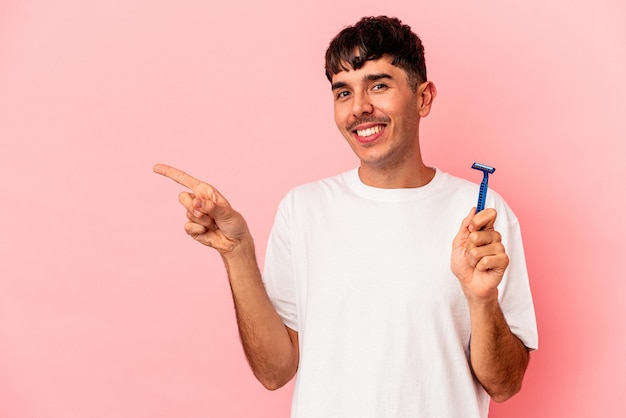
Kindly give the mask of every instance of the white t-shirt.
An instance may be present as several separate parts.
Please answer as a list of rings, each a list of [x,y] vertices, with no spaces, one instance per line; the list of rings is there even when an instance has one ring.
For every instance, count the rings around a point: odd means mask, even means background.
[[[334,177],[300,186],[289,192],[280,204],[268,245],[263,277],[269,295],[284,323],[299,333],[300,359],[292,406],[292,418],[354,418],[381,417],[462,418],[487,417],[490,397],[473,377],[468,362],[470,323],[467,303],[457,279],[450,271],[451,246],[462,220],[476,203],[479,186],[437,170],[434,179],[426,186],[410,189],[379,189],[362,184],[355,169]],[[537,348],[537,330],[518,221],[501,197],[490,189],[486,206],[498,210],[496,226],[511,261],[499,289],[500,304],[511,329],[528,348]]]

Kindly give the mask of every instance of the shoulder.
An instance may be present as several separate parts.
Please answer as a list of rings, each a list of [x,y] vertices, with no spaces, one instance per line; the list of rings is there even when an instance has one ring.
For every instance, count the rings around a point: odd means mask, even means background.
[[[439,182],[438,184],[440,188],[451,192],[455,192],[474,193],[479,186],[479,184],[464,178],[456,176],[438,169],[437,170],[437,177]]]
[[[466,206],[467,210],[471,207],[477,205],[480,186],[479,182],[475,182],[440,171],[438,173],[441,177],[439,187],[447,197],[447,200],[453,204],[461,204]],[[518,220],[514,212],[499,192],[490,187],[487,192],[486,207],[490,207],[496,209],[498,216],[498,223],[503,227],[517,224]]]
[[[312,202],[327,200],[347,194],[352,190],[352,184],[356,169],[354,169],[333,176],[299,185],[288,191],[282,200],[281,205],[290,204],[306,204]]]

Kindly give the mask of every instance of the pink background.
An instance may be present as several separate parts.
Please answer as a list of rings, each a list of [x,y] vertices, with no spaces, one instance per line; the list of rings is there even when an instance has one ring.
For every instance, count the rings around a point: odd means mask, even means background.
[[[479,182],[481,174],[469,168],[475,160],[498,167],[490,183],[512,204],[522,223],[540,332],[540,350],[533,354],[523,391],[509,402],[492,407],[491,417],[623,417],[626,412],[626,278],[624,274],[626,126],[623,114],[626,95],[626,4],[623,0],[433,1],[318,0],[307,4],[288,0],[235,2],[125,0],[89,1],[3,0],[0,4],[0,211],[0,416],[13,418],[126,417],[287,417],[292,387],[267,393],[252,377],[240,349],[229,290],[220,258],[189,239],[183,231],[184,213],[176,198],[180,187],[151,173],[152,163],[167,162],[214,183],[247,218],[256,240],[261,261],[276,205],[289,187],[354,167],[357,163],[333,124],[330,90],[323,74],[323,53],[332,35],[365,14],[398,15],[418,32],[426,43],[429,74],[440,90],[431,115],[421,124],[426,163]]]

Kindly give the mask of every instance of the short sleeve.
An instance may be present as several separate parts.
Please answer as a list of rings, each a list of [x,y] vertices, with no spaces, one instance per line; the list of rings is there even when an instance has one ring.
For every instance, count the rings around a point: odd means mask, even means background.
[[[509,211],[506,225],[500,230],[505,248],[509,257],[509,264],[499,288],[499,297],[500,305],[510,329],[524,344],[528,349],[538,349],[538,336],[536,320],[525,257],[519,223],[513,214]],[[499,218],[502,211],[498,211]]]
[[[265,263],[262,277],[267,292],[270,299],[286,326],[298,332],[297,294],[291,244],[291,235],[287,204],[287,197],[280,203],[268,241],[265,258]]]

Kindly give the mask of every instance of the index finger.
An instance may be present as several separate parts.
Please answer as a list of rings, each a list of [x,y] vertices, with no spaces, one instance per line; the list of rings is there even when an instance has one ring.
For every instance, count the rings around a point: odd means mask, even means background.
[[[157,164],[153,166],[153,171],[158,174],[165,176],[186,187],[193,190],[194,188],[202,183],[201,181],[183,171],[171,166],[163,164]]]

